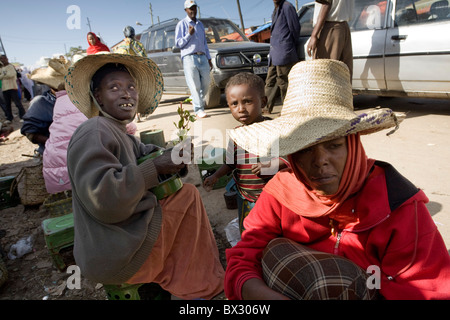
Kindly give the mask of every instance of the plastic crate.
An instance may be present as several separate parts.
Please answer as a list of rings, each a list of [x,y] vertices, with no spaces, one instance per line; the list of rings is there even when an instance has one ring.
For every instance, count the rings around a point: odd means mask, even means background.
[[[197,164],[202,182],[209,176],[215,173],[225,162],[226,150],[222,148],[214,148],[209,155],[209,157],[197,159]],[[221,177],[213,187],[213,189],[217,189],[224,188],[231,179],[232,174]]]

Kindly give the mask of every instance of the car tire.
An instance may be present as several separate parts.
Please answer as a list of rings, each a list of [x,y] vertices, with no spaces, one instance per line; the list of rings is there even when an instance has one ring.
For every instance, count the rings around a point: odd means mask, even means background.
[[[211,80],[209,85],[208,92],[205,98],[205,102],[206,108],[212,108],[217,106],[220,105],[221,93],[221,89],[215,84],[214,79],[211,75]]]

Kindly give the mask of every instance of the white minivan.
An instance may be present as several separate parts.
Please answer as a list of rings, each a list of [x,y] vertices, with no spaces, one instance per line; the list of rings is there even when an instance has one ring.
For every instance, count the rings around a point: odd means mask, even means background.
[[[387,96],[406,96],[428,98],[450,98],[450,16],[449,1],[443,0],[354,0],[353,20],[349,23],[351,30],[353,54],[354,58],[353,87],[355,93],[372,94]],[[314,1],[304,5],[298,12],[301,26],[300,53],[305,60],[305,45],[311,35],[314,6]]]

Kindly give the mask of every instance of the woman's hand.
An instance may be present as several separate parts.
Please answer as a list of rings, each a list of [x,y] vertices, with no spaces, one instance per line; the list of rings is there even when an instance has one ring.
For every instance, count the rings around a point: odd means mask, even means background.
[[[157,170],[158,174],[159,175],[168,174],[172,175],[178,172],[183,169],[186,165],[186,164],[182,163],[178,164],[175,164],[172,158],[172,149],[168,149],[163,152],[163,154],[153,159],[153,162]]]
[[[248,280],[243,284],[242,289],[242,298],[245,300],[290,300],[289,298],[274,290],[268,287],[264,281],[257,278],[253,278]]]
[[[191,163],[194,155],[193,149],[193,145],[190,140],[186,140],[172,148],[164,150],[163,154],[153,159],[154,164],[157,170],[159,175],[164,174],[174,174],[187,167],[187,164]]]

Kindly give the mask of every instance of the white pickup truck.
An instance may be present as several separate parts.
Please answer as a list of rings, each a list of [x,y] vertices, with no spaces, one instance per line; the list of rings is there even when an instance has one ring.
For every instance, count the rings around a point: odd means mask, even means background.
[[[349,22],[351,32],[354,61],[353,82],[354,93],[373,94],[384,96],[405,96],[427,98],[450,98],[450,15],[449,2],[445,0],[354,0],[353,20]],[[303,60],[309,58],[305,53],[305,46],[311,34],[313,21],[314,1],[306,4],[298,11],[301,27],[300,46],[299,50]]]

